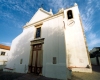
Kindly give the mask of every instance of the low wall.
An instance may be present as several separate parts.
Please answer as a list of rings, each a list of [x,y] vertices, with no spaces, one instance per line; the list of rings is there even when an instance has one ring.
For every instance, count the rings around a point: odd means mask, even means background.
[[[97,65],[96,57],[92,58],[90,58],[91,60],[91,64],[93,65]],[[99,58],[99,65],[100,63],[100,56]]]
[[[0,70],[2,70],[5,66],[6,65],[0,65]]]

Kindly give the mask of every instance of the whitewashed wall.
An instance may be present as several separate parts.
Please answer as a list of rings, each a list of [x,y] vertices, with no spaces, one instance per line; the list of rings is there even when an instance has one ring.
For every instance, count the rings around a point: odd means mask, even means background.
[[[42,27],[41,28],[41,38],[45,38],[43,46],[43,67],[42,71],[44,76],[54,78],[62,79],[66,79],[69,74],[69,70],[67,70],[66,63],[66,57],[65,46],[64,31],[63,20],[63,16],[59,16],[61,17],[55,18],[53,19],[43,23]],[[24,73],[27,72],[28,68],[29,61],[30,49],[31,48],[30,45],[30,41],[33,40],[34,40],[34,36],[35,32],[36,29],[34,27],[30,27],[30,28],[23,29],[25,30],[17,37],[13,40],[11,47],[10,53],[11,55],[9,56],[9,60],[6,67],[15,69],[15,73],[16,72]],[[56,57],[57,59],[57,64],[53,64],[53,57]],[[23,63],[21,65],[20,63],[20,59],[23,59]]]
[[[31,28],[24,29],[22,33],[12,41],[11,49],[9,55],[10,53],[9,58],[6,68],[9,68],[14,69],[15,72],[24,73],[26,73],[28,70],[29,59],[30,51],[30,47],[31,49],[30,45],[30,41],[33,40],[34,36],[33,36],[35,28],[34,30],[34,27],[29,27]],[[20,60],[23,59],[22,64],[20,64]]]
[[[68,61],[68,68],[69,66],[76,67],[85,67],[90,64],[89,63],[87,54],[86,47],[84,40],[84,36],[82,30],[81,23],[80,23],[78,7],[77,6],[65,10],[64,12],[64,16],[65,28],[64,27],[63,20],[63,16],[55,17],[57,18],[52,18],[52,19],[45,22],[43,24],[41,28],[41,38],[45,38],[43,46],[43,67],[42,72],[44,76],[49,77],[61,79],[67,79],[68,76],[69,78],[69,71],[66,66]],[[29,59],[30,51],[30,41],[33,40],[34,40],[35,30],[36,30],[34,26],[26,28],[25,28],[21,34],[12,41],[12,43],[9,58],[8,62],[6,67],[11,68],[12,68],[16,71],[14,72],[26,73],[28,70]],[[39,10],[38,11],[33,17],[28,24],[30,24],[37,21],[45,18],[49,16],[46,14],[45,14]],[[66,12],[70,9],[73,11],[74,19],[71,19],[75,21],[75,24],[72,26],[68,26],[69,22],[67,19]],[[57,61],[57,63],[55,64],[53,64],[53,57],[56,57]],[[22,58],[23,60],[22,64],[20,64],[20,61]],[[43,17],[40,17],[41,14],[43,14]],[[64,32],[65,30],[65,34]]]
[[[28,28],[25,28],[21,34],[15,38],[12,42],[10,53],[8,62],[6,68],[9,68],[14,69],[15,72],[26,73],[28,69],[29,59],[31,45],[30,47],[30,41],[34,39],[35,30],[36,30],[34,26],[28,26]],[[47,16],[51,16],[47,14],[42,11],[43,10],[38,9],[38,10],[29,22],[30,23],[25,24],[27,25],[43,19],[49,17]],[[22,64],[20,64],[20,61],[22,58],[23,60]],[[4,71],[6,70],[7,71],[5,68]],[[39,16],[42,15],[41,17]]]
[[[43,46],[43,75],[47,77],[62,79],[66,79],[68,75],[67,73],[68,71],[66,65],[66,57],[65,46],[64,31],[63,16],[61,16],[47,21],[46,22],[45,21],[42,27],[42,38],[45,38]],[[53,64],[53,57],[56,57],[57,61],[57,63],[55,64]]]
[[[80,21],[79,14],[78,6],[74,6],[74,7],[67,9],[64,11],[65,19],[64,18],[65,26],[65,35],[66,43],[67,57],[68,62],[66,63],[68,63],[68,67],[87,67],[85,66],[90,65],[88,59],[88,57],[85,43],[84,36],[82,29],[82,26]],[[67,12],[68,10],[72,10],[73,14],[73,19],[68,20],[67,16]],[[74,24],[70,25],[69,26],[70,22],[68,21],[73,20],[74,22]]]
[[[50,15],[43,12],[43,10],[39,10],[42,8],[38,9],[38,10],[29,22],[28,24],[31,24],[35,22],[46,18],[50,16]]]

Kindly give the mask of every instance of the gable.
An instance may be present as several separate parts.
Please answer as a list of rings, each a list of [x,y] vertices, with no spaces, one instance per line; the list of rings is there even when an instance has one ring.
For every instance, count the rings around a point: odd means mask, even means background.
[[[52,15],[51,13],[44,10],[40,8],[39,10],[38,8],[38,10],[28,23],[28,25],[41,20],[46,18]]]

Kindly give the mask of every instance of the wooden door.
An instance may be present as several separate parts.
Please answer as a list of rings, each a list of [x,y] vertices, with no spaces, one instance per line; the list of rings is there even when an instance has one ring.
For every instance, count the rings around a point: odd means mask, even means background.
[[[36,73],[37,74],[42,73],[42,63],[43,59],[42,56],[43,58],[42,49],[42,45],[40,44],[36,45],[33,46],[32,60],[32,65],[31,63],[32,67],[31,72]]]

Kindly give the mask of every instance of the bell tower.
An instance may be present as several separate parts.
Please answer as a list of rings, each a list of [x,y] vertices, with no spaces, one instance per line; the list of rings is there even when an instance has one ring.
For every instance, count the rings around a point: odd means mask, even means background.
[[[67,60],[66,58],[67,63],[67,67],[71,69],[72,71],[85,72],[92,72],[90,60],[88,50],[87,48],[85,36],[81,20],[79,12],[78,6],[75,2],[75,5],[72,7],[65,10],[64,11],[64,18],[65,28],[64,30],[65,36],[66,52]]]

